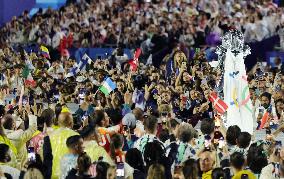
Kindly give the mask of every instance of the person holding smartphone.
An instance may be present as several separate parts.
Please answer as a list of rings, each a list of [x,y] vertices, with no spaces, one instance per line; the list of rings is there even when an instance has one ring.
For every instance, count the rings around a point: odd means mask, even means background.
[[[262,119],[265,113],[268,112],[269,114],[270,122],[272,122],[271,124],[267,124],[268,126],[272,124],[277,123],[275,107],[271,104],[272,96],[270,93],[266,92],[265,92],[261,94],[260,99],[260,106],[256,109],[255,113],[255,117],[257,120],[259,126],[260,124]]]

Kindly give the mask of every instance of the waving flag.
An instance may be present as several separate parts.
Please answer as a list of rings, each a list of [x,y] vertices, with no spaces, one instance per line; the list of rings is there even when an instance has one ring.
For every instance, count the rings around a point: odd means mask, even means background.
[[[218,96],[216,92],[212,92],[209,97],[209,99],[212,103],[213,106],[220,114],[224,114],[228,108],[227,104],[221,99]]]
[[[245,68],[244,59],[244,53],[242,52],[236,55],[233,54],[229,48],[226,54],[224,65],[225,72],[224,73],[224,89],[223,87],[224,95],[224,100],[229,106],[227,110],[226,116],[227,122],[227,126],[238,125],[241,129],[243,131],[249,132],[251,135],[253,132],[253,120],[252,103],[250,99],[250,95],[249,90]]]
[[[50,58],[49,52],[48,48],[42,45],[41,47],[40,45],[40,50],[42,55],[46,58]]]
[[[116,88],[116,84],[108,77],[108,79],[107,77],[105,81],[104,81],[99,89],[101,91],[106,95],[109,95],[111,91],[112,91]]]
[[[263,116],[261,120],[261,122],[259,128],[258,127],[259,130],[264,128],[265,125],[268,120],[269,115],[270,114],[266,111]]]
[[[139,64],[139,58],[141,54],[141,49],[139,48],[137,49],[136,50],[134,54],[134,58],[133,59],[129,61],[130,67],[132,71],[136,71]]]
[[[29,70],[28,66],[24,66],[26,67],[23,69],[22,75],[25,80],[24,82],[26,86],[36,87],[34,86],[36,86],[36,82],[33,78],[30,72],[30,68]]]
[[[263,129],[266,123],[268,122],[269,116],[272,112],[272,106],[271,105],[266,109],[265,113],[264,113],[259,126],[257,129],[259,130]]]
[[[86,54],[84,54],[84,55],[80,61],[78,65],[77,62],[70,70],[68,74],[67,73],[66,78],[74,76],[82,70],[86,65],[86,64],[90,64],[92,61],[92,59]]]

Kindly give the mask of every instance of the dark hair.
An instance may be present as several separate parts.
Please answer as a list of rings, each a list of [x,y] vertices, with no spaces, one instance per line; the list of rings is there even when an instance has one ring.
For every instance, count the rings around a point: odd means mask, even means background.
[[[58,125],[58,119],[60,114],[62,110],[62,106],[59,102],[57,105],[56,103],[55,110],[55,120],[53,121],[54,125]]]
[[[279,99],[275,101],[275,105],[280,102],[280,103],[284,103],[284,99],[280,98],[282,99]]]
[[[5,106],[4,105],[0,105],[0,117],[2,117],[5,113]]]
[[[152,116],[149,116],[144,119],[144,123],[145,129],[146,129],[150,132],[152,133],[156,130],[158,121],[156,117]]]
[[[96,174],[96,179],[106,179],[107,177],[107,171],[110,166],[108,163],[101,161],[99,161],[96,165],[96,170],[97,176]]]
[[[96,132],[95,126],[91,125],[88,125],[84,127],[80,132],[81,137],[84,139],[92,135],[97,135]]]
[[[232,145],[236,145],[236,141],[239,136],[241,132],[241,129],[236,125],[232,125],[234,126],[230,126],[227,131],[226,134],[226,140],[228,144]]]
[[[247,164],[252,172],[256,174],[260,174],[262,169],[263,168],[268,165],[268,162],[266,154],[263,148],[263,144],[252,143],[248,151],[247,158]]]
[[[9,150],[9,146],[5,144],[0,144],[0,162],[4,162],[6,159],[6,154],[7,154]]]
[[[147,170],[152,164],[157,163],[164,163],[165,161],[165,153],[166,155],[164,148],[160,142],[156,140],[152,141],[154,142],[149,142],[145,145],[144,156],[144,160],[146,164]]]
[[[182,171],[185,178],[188,179],[196,179],[198,176],[198,162],[196,160],[192,159],[190,159],[186,160],[183,164],[183,168]]]
[[[78,143],[80,139],[81,139],[83,138],[79,135],[73,135],[75,136],[71,136],[67,138],[66,143],[66,144],[68,148],[72,148],[73,149]]]
[[[234,152],[230,157],[230,161],[232,166],[235,168],[240,170],[240,168],[241,170],[244,164],[245,160],[245,159],[243,154],[239,152]]]
[[[214,120],[209,118],[206,118],[202,120],[200,129],[203,134],[205,134],[209,135],[214,132],[215,124]]]
[[[145,170],[145,168],[143,158],[141,153],[138,149],[134,148],[130,149],[129,149],[126,154],[125,157],[126,162],[127,162],[132,168],[140,170],[142,172],[146,171]]]
[[[224,179],[226,175],[225,174],[224,170],[221,168],[215,168],[214,170],[213,168],[212,175],[212,179]]]
[[[251,135],[247,132],[241,132],[239,136],[237,138],[237,143],[240,148],[245,148],[243,149],[247,148],[250,144],[251,139]]]
[[[82,175],[87,171],[88,171],[91,165],[92,165],[91,158],[86,154],[88,153],[82,153],[82,154],[78,156],[77,162],[78,166],[78,171],[80,175]]]
[[[280,165],[279,169],[282,174],[284,174],[284,161],[282,161],[281,163],[280,161]]]
[[[159,139],[163,142],[167,141],[170,137],[169,130],[167,129],[162,129],[159,135]]]
[[[46,109],[42,112],[41,117],[45,123],[46,123],[47,127],[51,127],[53,123],[53,119],[55,114],[53,110],[49,108],[47,109]]]
[[[169,121],[170,123],[171,128],[176,128],[176,125],[177,127],[179,123],[175,120],[171,120]]]
[[[110,151],[110,155],[113,160],[116,161],[116,155],[115,150],[120,148],[120,146],[121,148],[123,144],[123,140],[124,140],[122,135],[120,134],[115,133],[115,135],[114,133],[111,137]]]
[[[262,98],[263,97],[267,97],[269,100],[270,102],[271,100],[272,95],[270,93],[266,92],[265,92],[263,93],[262,93],[260,97]]]
[[[90,122],[91,124],[95,124],[97,126],[102,126],[102,122],[105,118],[105,115],[103,110],[95,110],[93,114]]]
[[[277,103],[284,103],[284,99],[279,99],[275,101],[275,105],[276,107]],[[279,110],[276,108],[275,108],[277,116],[279,119],[281,116],[281,111],[277,111]],[[282,66],[284,66],[283,64]]]
[[[13,127],[14,120],[12,115],[10,114],[6,114],[3,118],[3,126],[6,130],[7,129],[11,130]]]

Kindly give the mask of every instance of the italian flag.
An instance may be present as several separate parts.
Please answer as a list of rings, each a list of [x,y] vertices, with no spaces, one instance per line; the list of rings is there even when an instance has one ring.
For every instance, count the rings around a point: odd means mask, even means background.
[[[109,77],[105,79],[105,80],[100,87],[99,90],[105,94],[105,95],[109,95],[111,91],[113,91],[116,87],[116,85]]]
[[[31,74],[30,69],[29,70],[28,66],[24,66],[26,67],[23,69],[22,75],[25,80],[24,82],[26,86],[36,87],[34,86],[36,86],[36,82],[33,78]]]

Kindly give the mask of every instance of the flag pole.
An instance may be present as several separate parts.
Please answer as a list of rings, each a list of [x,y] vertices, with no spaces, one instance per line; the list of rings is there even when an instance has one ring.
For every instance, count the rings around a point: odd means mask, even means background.
[[[93,96],[94,98],[99,90],[99,87],[94,94]]]

